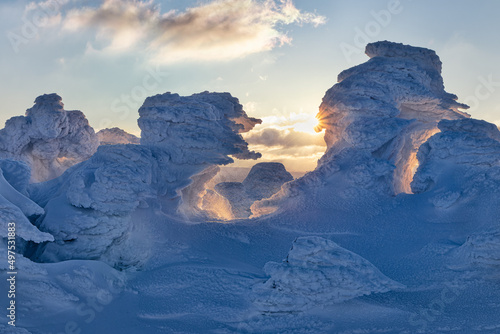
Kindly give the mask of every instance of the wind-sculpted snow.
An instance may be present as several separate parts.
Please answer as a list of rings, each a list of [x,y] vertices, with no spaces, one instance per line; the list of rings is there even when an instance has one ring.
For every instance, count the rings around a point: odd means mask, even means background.
[[[27,190],[29,183],[31,175],[31,170],[28,164],[24,162],[10,159],[0,159],[0,168],[6,180],[11,186],[22,194],[27,195]]]
[[[239,132],[248,130],[250,123],[256,124],[258,120],[248,118],[237,101],[228,94],[203,93],[186,98],[182,98],[175,94],[169,93],[148,98],[141,109],[139,123],[142,129],[141,145],[101,145],[91,158],[69,169],[60,177],[45,183],[31,186],[30,193],[34,199],[45,207],[46,214],[39,223],[41,229],[54,235],[55,241],[37,249],[37,258],[42,261],[57,261],[75,259],[100,259],[118,268],[139,265],[148,255],[147,249],[139,252],[133,244],[141,235],[137,232],[139,221],[132,219],[137,210],[150,207],[160,210],[167,214],[181,216],[185,218],[207,218],[210,214],[204,212],[202,196],[206,193],[205,185],[218,171],[216,164],[223,164],[232,161],[228,154],[254,156],[259,155],[249,151]],[[230,119],[245,119],[245,125],[240,125]],[[212,203],[221,201],[212,196]]]
[[[142,131],[141,138],[141,144],[162,147],[170,156],[172,163],[179,164],[201,165],[210,164],[227,164],[234,161],[227,155],[233,155],[240,159],[256,159],[261,157],[260,153],[253,152],[248,150],[248,145],[239,134],[248,131],[261,121],[247,116],[238,100],[227,93],[212,93],[204,92],[186,97],[182,97],[177,94],[166,93],[147,98],[139,111],[140,116],[138,123]]]
[[[141,130],[141,145],[154,148],[157,152],[156,157],[162,169],[169,171],[161,181],[165,186],[160,193],[173,198],[177,196],[181,196],[181,211],[188,216],[196,216],[200,213],[201,197],[205,191],[202,187],[210,178],[197,178],[199,184],[194,184],[183,193],[179,191],[191,185],[193,176],[207,173],[215,165],[225,165],[234,161],[229,154],[239,159],[260,159],[261,154],[248,150],[248,145],[239,134],[250,130],[262,120],[248,117],[238,100],[227,93],[213,93],[205,92],[185,97],[170,93],[148,97],[139,111],[140,116],[138,123]]]
[[[439,130],[437,126],[438,122],[444,119],[467,119],[469,115],[459,110],[469,107],[457,102],[457,96],[445,92],[441,71],[441,63],[435,51],[386,41],[367,44],[366,53],[371,59],[364,63],[341,72],[338,77],[338,83],[327,91],[319,108],[317,131],[325,130],[326,153],[319,161],[316,169],[297,180],[288,184],[277,194],[270,199],[256,202],[251,210],[258,215],[267,214],[283,206],[283,201],[290,201],[294,197],[299,196],[298,203],[311,196],[303,189],[322,188],[330,180],[345,193],[356,193],[365,189],[378,194],[392,196],[396,194],[413,192],[410,185],[418,165],[416,154],[420,146]]]
[[[10,179],[16,181],[19,186],[24,182],[20,180],[20,176],[26,176],[26,183],[29,179],[29,174],[27,174],[22,163],[17,163],[14,161],[6,161],[0,160],[0,192],[0,237],[4,238],[8,238],[8,232],[14,228],[16,236],[27,241],[32,241],[39,243],[46,241],[53,241],[54,239],[50,234],[39,231],[38,228],[33,225],[28,218],[42,215],[44,211],[42,208],[12,186],[6,179],[3,174],[3,168],[5,168]],[[12,170],[16,165],[20,167],[20,173],[16,174]],[[18,250],[22,249],[19,244]],[[22,186],[18,189],[22,190]]]
[[[462,119],[453,121],[445,120],[441,121],[438,126],[441,132],[436,134],[420,147],[417,157],[420,165],[411,184],[413,192],[421,193],[439,185],[446,185],[447,190],[457,192],[470,197],[481,188],[483,192],[487,189],[497,189],[500,185],[500,132],[495,125],[484,121],[472,119]]]
[[[338,83],[327,91],[317,116],[319,123],[317,130],[325,129],[325,139],[332,158],[345,148],[353,148],[367,151],[376,157],[390,162],[395,165],[392,180],[394,193],[410,192],[409,184],[416,167],[415,155],[419,146],[437,131],[437,123],[442,119],[461,119],[469,116],[457,108],[467,109],[467,106],[456,102],[457,97],[444,91],[443,80],[441,76],[441,63],[434,51],[390,42],[377,42],[366,45],[366,53],[371,59],[367,62],[344,71],[338,75]],[[329,163],[331,159],[323,159],[322,163]]]
[[[296,239],[286,259],[282,263],[268,262],[263,269],[270,278],[264,284],[260,283],[254,288],[255,296],[255,303],[261,311],[270,312],[284,312],[303,311],[311,308],[324,306],[342,302],[364,295],[387,292],[391,290],[404,288],[404,286],[388,278],[367,260],[341,247],[332,241],[319,237],[301,237]]]
[[[220,183],[215,186],[215,190],[229,201],[235,218],[246,218],[250,217],[252,213],[250,207],[255,201],[270,197],[280,190],[281,186],[285,183],[293,180],[293,176],[289,173],[281,163],[270,163],[259,163],[253,166],[248,175],[243,182],[226,182]]]
[[[146,254],[127,249],[127,243],[132,236],[128,235],[134,225],[130,215],[138,208],[148,207],[148,200],[157,198],[158,188],[163,186],[161,181],[168,172],[160,169],[151,149],[138,145],[104,145],[88,160],[70,169],[59,178],[45,183],[31,186],[33,197],[40,203],[45,203],[46,214],[40,224],[40,228],[54,235],[56,242],[47,244],[39,250],[38,257],[41,261],[57,261],[73,259],[94,259],[99,258],[111,265],[119,267],[137,264]]]
[[[113,128],[109,128],[103,129],[97,132],[97,136],[101,145],[129,144],[140,144],[140,139],[137,137],[119,128],[115,127]]]
[[[82,112],[75,110],[69,111],[65,110],[61,97],[56,94],[46,94],[36,98],[34,106],[26,111],[26,116],[18,116],[7,120],[5,127],[0,132],[0,158],[9,158],[26,162],[31,166],[32,173],[31,182],[39,182],[51,179],[58,176],[69,167],[87,159],[96,151],[98,144],[98,139]]]
[[[107,305],[123,291],[126,279],[124,274],[99,261],[69,261],[47,264],[33,262],[19,253],[16,257],[16,266],[18,273],[16,295],[16,301],[18,318],[22,317],[39,323],[43,322],[43,318],[53,316],[64,317],[65,319],[61,328],[64,329],[64,323],[68,322],[67,317],[71,317],[75,320],[84,324],[96,317],[96,312],[102,311],[103,307]],[[56,325],[50,324],[48,329],[36,324],[37,332],[51,333]],[[7,261],[0,265],[0,272],[8,272]],[[0,251],[7,253],[6,247],[0,243]]]

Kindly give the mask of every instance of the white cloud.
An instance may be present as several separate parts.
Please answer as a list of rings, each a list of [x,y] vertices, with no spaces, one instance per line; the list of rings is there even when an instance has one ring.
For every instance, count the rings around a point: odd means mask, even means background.
[[[305,23],[317,26],[326,22],[324,17],[311,13],[305,13],[296,8],[291,0],[214,0],[186,10],[182,12],[172,11],[162,14],[159,6],[152,0],[147,1],[131,0],[104,0],[101,6],[95,8],[89,7],[73,9],[68,12],[62,23],[64,31],[71,33],[80,33],[84,31],[92,31],[95,44],[92,48],[105,52],[121,52],[133,49],[147,51],[154,62],[165,63],[180,61],[206,61],[235,59],[251,54],[269,50],[290,43],[292,39],[281,29],[284,25]]]

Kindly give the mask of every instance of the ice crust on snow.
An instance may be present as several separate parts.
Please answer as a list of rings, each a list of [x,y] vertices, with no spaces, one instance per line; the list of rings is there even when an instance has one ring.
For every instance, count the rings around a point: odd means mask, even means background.
[[[113,128],[109,128],[103,129],[97,132],[97,136],[101,145],[129,144],[140,144],[140,138],[139,138],[132,134],[128,133],[120,128],[115,127]]]
[[[7,120],[4,128],[0,130],[0,158],[7,158],[24,161],[30,165],[32,171],[31,182],[39,182],[48,180],[58,176],[69,167],[87,159],[95,153],[98,145],[98,138],[82,112],[77,110],[65,110],[60,96],[56,94],[45,94],[36,98],[34,106],[26,111],[26,115],[14,117]]]
[[[215,190],[229,201],[233,214],[235,218],[246,218],[250,217],[252,213],[250,207],[255,201],[270,197],[280,190],[281,186],[285,183],[293,180],[293,176],[285,169],[284,165],[280,163],[267,162],[265,163],[259,163],[253,166],[249,173],[243,182],[223,182],[216,185]]]
[[[335,303],[340,303],[357,297],[374,293],[381,293],[396,289],[401,289],[405,287],[383,275],[373,264],[360,256],[341,247],[331,240],[315,237],[301,237],[296,239],[286,258],[282,263],[270,262],[266,263],[264,270],[270,278],[263,284],[259,283],[254,290],[256,294],[255,303],[261,311],[270,312],[286,312],[301,311],[316,307],[321,307]]]

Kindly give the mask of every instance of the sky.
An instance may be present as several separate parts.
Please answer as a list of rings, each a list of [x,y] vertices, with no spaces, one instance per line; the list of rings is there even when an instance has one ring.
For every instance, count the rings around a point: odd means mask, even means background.
[[[325,92],[336,83],[337,75],[343,70],[366,61],[364,46],[371,41],[386,40],[434,49],[443,61],[443,74],[446,90],[457,95],[460,101],[470,105],[469,113],[475,118],[486,120],[500,125],[500,38],[499,1],[446,0],[438,1],[416,0],[206,0],[202,1],[184,0],[45,0],[41,1],[3,0],[0,4],[0,89],[3,93],[0,108],[0,122],[24,113],[38,96],[45,93],[59,93],[67,110],[82,110],[95,130],[117,126],[137,135],[141,133],[137,125],[138,109],[146,97],[167,91],[187,95],[204,91],[227,92],[238,98],[250,116],[261,118],[263,123],[244,136],[252,148],[264,154],[260,161],[280,161],[291,171],[312,171],[325,149],[322,134],[314,133],[315,117]],[[256,161],[237,161],[234,166],[250,166]]]

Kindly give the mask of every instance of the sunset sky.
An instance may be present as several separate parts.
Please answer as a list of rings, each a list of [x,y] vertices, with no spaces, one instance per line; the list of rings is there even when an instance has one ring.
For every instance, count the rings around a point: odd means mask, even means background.
[[[356,1],[292,0],[219,0],[215,1],[169,0],[107,0],[101,1],[67,0],[29,1],[5,0],[0,3],[0,28],[3,36],[0,40],[2,102],[0,106],[0,123],[13,116],[22,115],[38,95],[55,92],[62,96],[65,108],[83,110],[95,130],[117,126],[139,136],[137,111],[145,97],[169,91],[185,95],[206,91],[226,91],[239,98],[249,115],[263,119],[263,123],[244,136],[254,149],[263,153],[263,161],[281,161],[292,171],[312,170],[324,150],[322,134],[314,134],[315,116],[325,91],[334,84],[339,72],[369,59],[363,53],[365,43],[381,40],[387,40],[435,49],[443,63],[443,75],[447,91],[458,95],[460,101],[471,105],[470,114],[477,118],[500,124],[500,68],[498,64],[500,20],[500,1],[436,1],[416,0],[384,1],[362,0]],[[248,165],[256,162],[239,162],[238,165]]]

